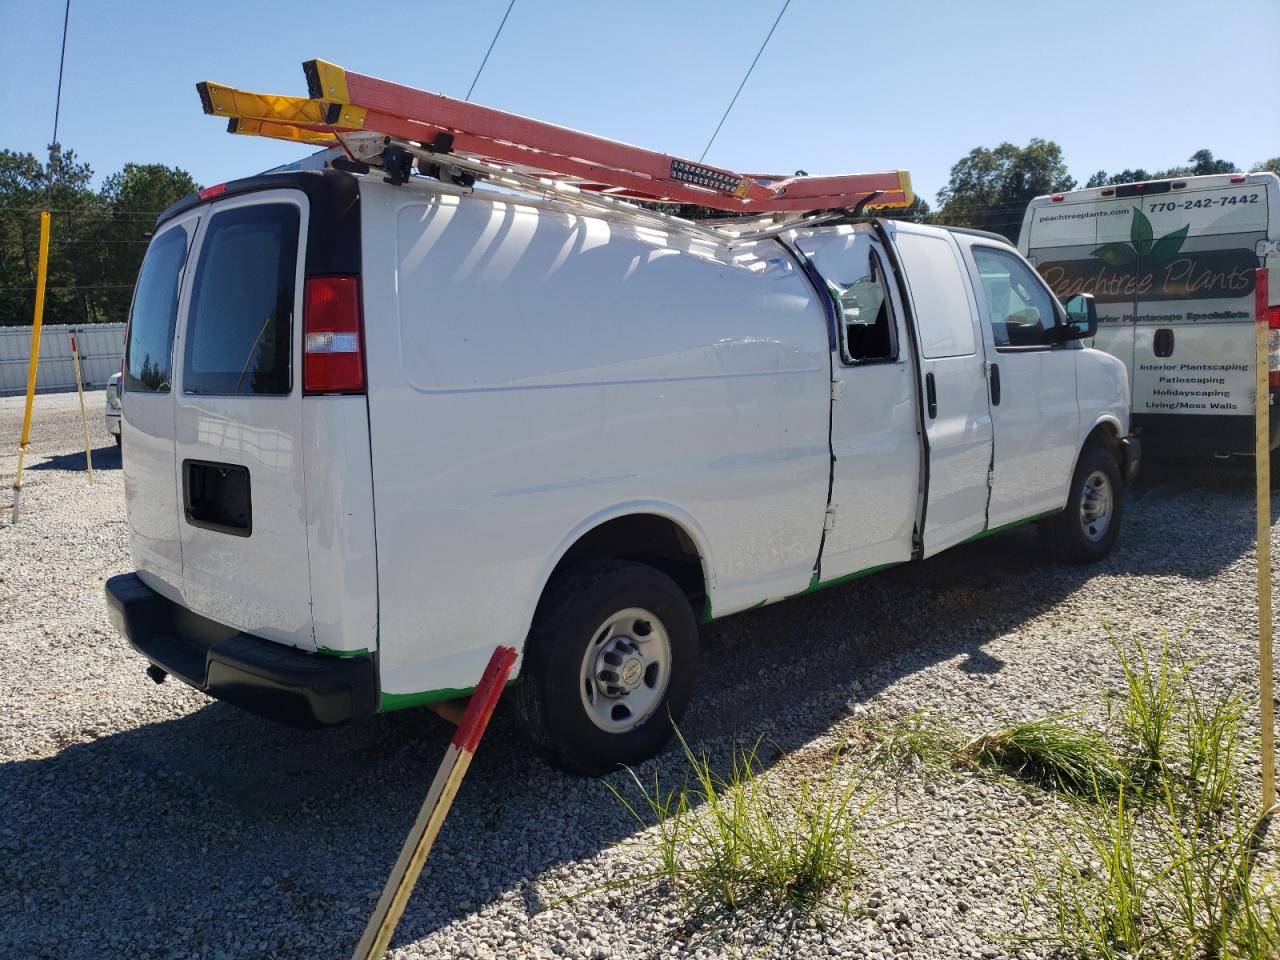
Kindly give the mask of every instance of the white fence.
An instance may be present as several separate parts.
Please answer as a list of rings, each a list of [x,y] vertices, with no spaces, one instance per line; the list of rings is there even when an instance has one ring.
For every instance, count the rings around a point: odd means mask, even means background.
[[[102,387],[111,375],[120,369],[125,327],[123,323],[82,325],[47,325],[43,327],[36,389],[42,392],[75,389],[74,369],[71,358],[71,336],[76,335],[81,361],[82,375],[86,386]],[[26,391],[32,327],[28,326],[15,327],[0,327],[0,395],[20,393]]]

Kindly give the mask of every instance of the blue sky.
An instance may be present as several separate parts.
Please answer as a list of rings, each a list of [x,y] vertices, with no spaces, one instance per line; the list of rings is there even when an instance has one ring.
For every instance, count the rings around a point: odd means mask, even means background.
[[[741,172],[847,172],[909,168],[917,190],[932,202],[953,163],[973,148],[1041,136],[1061,143],[1073,174],[1083,182],[1095,169],[1172,166],[1203,146],[1243,166],[1280,154],[1280,103],[1275,96],[1280,4],[1272,0],[1036,3],[927,0],[793,0],[707,160]],[[205,184],[253,173],[301,155],[295,146],[226,135],[221,122],[202,114],[193,84],[206,78],[257,91],[306,95],[300,62],[318,56],[355,70],[463,97],[508,0],[368,4],[223,0],[219,3],[72,0],[60,137],[102,176],[130,161],[180,165]],[[518,0],[474,94],[475,101],[678,155],[697,158],[781,5],[781,0],[689,0],[673,5],[605,0]],[[0,0],[0,87],[8,94],[0,122],[0,147],[42,153],[51,133],[62,15],[61,0]]]

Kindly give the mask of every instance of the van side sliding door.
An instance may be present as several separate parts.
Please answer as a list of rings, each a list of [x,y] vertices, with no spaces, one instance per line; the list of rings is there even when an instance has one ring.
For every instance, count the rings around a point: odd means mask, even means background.
[[[928,450],[927,483],[922,555],[927,557],[982,532],[986,527],[993,434],[983,343],[977,321],[976,303],[954,238],[937,230],[900,223],[885,224],[906,276],[920,357],[921,393]]]
[[[911,361],[911,342],[884,249],[866,227],[841,227],[799,232],[791,241],[817,269],[832,295],[838,318],[837,340],[831,357],[833,389],[831,416],[832,479],[830,501],[834,519],[824,538],[820,566],[820,583],[911,559],[919,503],[922,445],[918,432],[915,366]]]

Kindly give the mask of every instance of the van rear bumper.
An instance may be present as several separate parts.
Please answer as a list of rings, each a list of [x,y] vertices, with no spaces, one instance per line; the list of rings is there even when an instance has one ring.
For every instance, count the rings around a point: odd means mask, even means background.
[[[297,726],[328,726],[376,713],[378,693],[374,663],[370,654],[341,658],[304,651],[241,632],[201,616],[158,594],[132,573],[112,577],[104,584],[112,622],[129,643],[155,666],[211,696],[272,719]]]

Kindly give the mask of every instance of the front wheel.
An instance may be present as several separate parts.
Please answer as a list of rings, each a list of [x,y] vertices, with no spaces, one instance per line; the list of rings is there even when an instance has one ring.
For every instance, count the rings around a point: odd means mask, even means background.
[[[559,765],[576,773],[595,774],[652,757],[668,740],[693,695],[698,659],[697,627],[688,600],[673,580],[654,568],[633,562],[608,560],[588,562],[556,576],[540,603],[525,649],[522,678],[515,695],[516,709],[530,738]]]
[[[1047,547],[1059,559],[1071,564],[1084,564],[1100,560],[1109,553],[1118,537],[1124,504],[1121,474],[1115,459],[1105,447],[1091,443],[1082,450],[1072,478],[1067,504],[1063,511],[1041,522],[1041,535]]]

